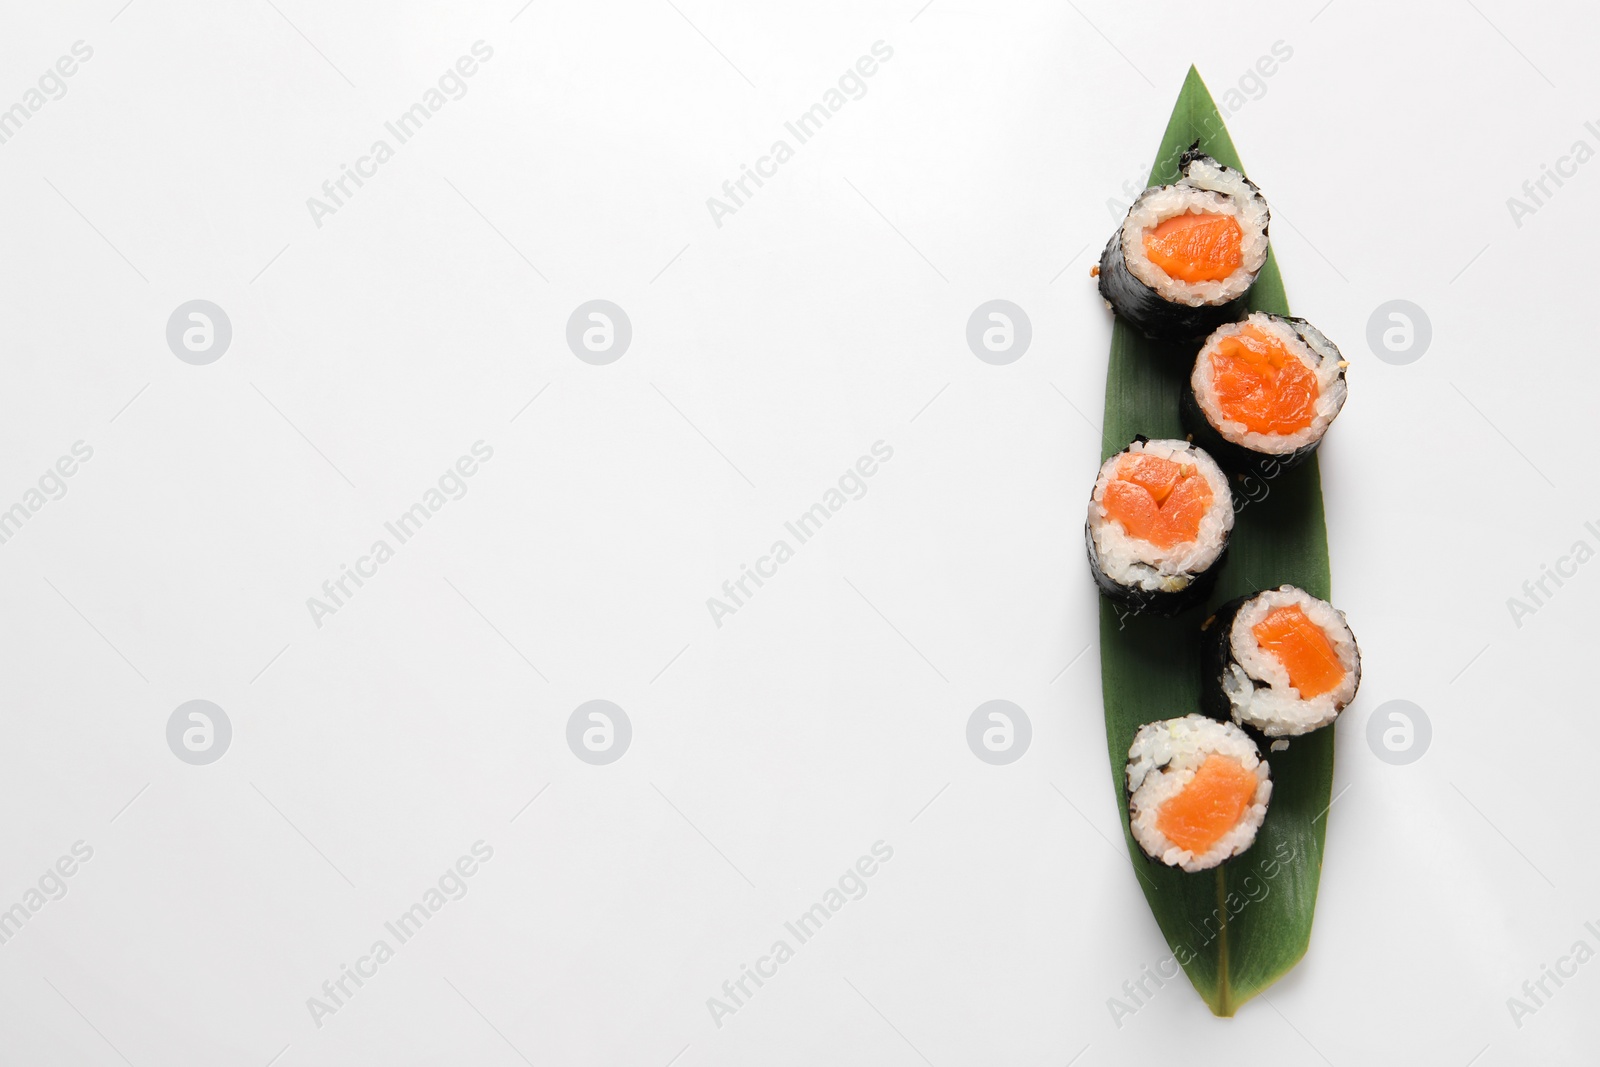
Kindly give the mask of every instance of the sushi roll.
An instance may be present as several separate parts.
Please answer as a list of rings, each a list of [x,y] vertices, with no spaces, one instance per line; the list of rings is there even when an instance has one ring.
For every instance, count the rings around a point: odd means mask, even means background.
[[[1313,454],[1346,400],[1345,363],[1337,347],[1306,320],[1256,312],[1243,321],[1221,326],[1208,337],[1198,355],[1181,405],[1184,424],[1189,433],[1223,465],[1237,471],[1275,472],[1293,466]]]
[[[1214,583],[1234,520],[1233,502],[1224,473],[1205,452],[1182,440],[1148,440],[1141,436],[1102,465],[1091,496],[1084,535],[1094,580],[1106,596],[1137,611],[1171,615],[1201,600]]]
[[[1237,726],[1195,714],[1152,723],[1140,727],[1130,748],[1126,770],[1130,831],[1149,858],[1191,872],[1213,868],[1251,847],[1265,818],[1272,790],[1270,769],[1253,740]]]
[[[1355,696],[1362,675],[1358,645],[1341,611],[1295,586],[1285,585],[1229,601],[1206,623],[1202,655],[1204,710],[1217,719],[1228,719],[1272,739],[1299,736],[1332,723]]]
[[[1257,187],[1238,171],[1221,164],[1198,150],[1198,142],[1180,156],[1178,183],[1146,189],[1135,201],[1103,252],[1098,270],[1099,292],[1117,313],[1147,336],[1159,339],[1199,339],[1221,323],[1239,318],[1247,295],[1268,255],[1269,207]]]

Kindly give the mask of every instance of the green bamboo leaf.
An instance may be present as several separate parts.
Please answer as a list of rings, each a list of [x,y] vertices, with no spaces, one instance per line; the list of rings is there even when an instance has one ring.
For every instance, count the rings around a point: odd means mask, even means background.
[[[1208,605],[1171,619],[1119,615],[1117,608],[1102,598],[1100,626],[1103,694],[1109,756],[1128,850],[1139,882],[1169,946],[1214,1014],[1227,1016],[1294,966],[1308,948],[1320,875],[1333,774],[1334,742],[1332,726],[1293,741],[1287,751],[1268,754],[1275,786],[1268,815],[1253,847],[1214,870],[1190,874],[1146,858],[1129,832],[1124,770],[1132,737],[1141,724],[1200,711],[1199,629],[1215,605],[1247,592],[1291,582],[1322,598],[1330,597],[1330,574],[1319,472],[1315,459],[1273,478],[1236,484],[1243,499],[1223,572]],[[1152,438],[1183,438],[1178,402],[1199,345],[1152,342],[1118,319],[1113,328],[1105,407],[1103,461],[1140,433]],[[1244,170],[1209,92],[1192,66],[1175,106],[1150,177],[1151,185],[1176,182],[1178,156],[1193,142],[1222,163]],[[1286,315],[1289,309],[1276,259],[1270,254],[1249,299],[1250,309]]]

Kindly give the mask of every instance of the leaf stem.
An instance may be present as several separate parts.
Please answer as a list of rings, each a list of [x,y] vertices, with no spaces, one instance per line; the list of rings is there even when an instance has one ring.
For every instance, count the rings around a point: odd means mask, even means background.
[[[1217,906],[1220,918],[1218,961],[1218,1015],[1231,1018],[1235,1010],[1231,995],[1229,968],[1229,934],[1228,925],[1229,915],[1226,899],[1226,865],[1219,865],[1214,872]]]

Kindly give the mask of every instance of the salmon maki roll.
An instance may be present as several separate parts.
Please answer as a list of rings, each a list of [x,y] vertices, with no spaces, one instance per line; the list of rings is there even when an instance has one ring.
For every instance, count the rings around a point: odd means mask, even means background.
[[[1233,505],[1225,474],[1205,452],[1185,441],[1138,439],[1103,463],[1091,495],[1084,534],[1094,580],[1106,596],[1137,611],[1171,615],[1201,600],[1214,583],[1234,521]]]
[[[1251,847],[1266,816],[1272,790],[1270,769],[1253,740],[1236,726],[1196,714],[1142,725],[1131,744],[1126,767],[1130,832],[1149,858],[1191,872],[1213,868]]]
[[[1253,730],[1270,740],[1297,737],[1331,724],[1355,696],[1361,677],[1360,648],[1342,612],[1294,585],[1286,585],[1229,601],[1206,623],[1202,652],[1202,706],[1208,714]]]
[[[1236,471],[1285,469],[1301,462],[1315,451],[1348,397],[1344,362],[1336,345],[1306,320],[1255,312],[1244,321],[1221,326],[1208,337],[1198,354],[1182,403],[1183,422],[1190,435],[1225,466]]]
[[[1267,260],[1270,211],[1258,188],[1243,175],[1199,151],[1197,142],[1179,158],[1180,180],[1174,184],[1149,188],[1137,197],[1103,252],[1098,270],[1099,292],[1116,313],[1148,337],[1169,340],[1199,339],[1220,324],[1240,317],[1245,297]]]

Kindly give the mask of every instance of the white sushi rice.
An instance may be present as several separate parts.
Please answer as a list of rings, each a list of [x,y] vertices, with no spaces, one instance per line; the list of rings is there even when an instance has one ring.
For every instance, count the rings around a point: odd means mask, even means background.
[[[1264,820],[1272,790],[1270,770],[1251,738],[1235,725],[1192,714],[1185,717],[1149,723],[1139,729],[1130,748],[1126,774],[1131,832],[1146,854],[1162,862],[1192,872],[1211,868],[1249,848]],[[1170,841],[1157,826],[1162,806],[1185,789],[1208,757],[1214,754],[1232,758],[1257,777],[1257,789],[1237,823],[1205,852],[1197,854]]]
[[[1234,721],[1257,729],[1272,738],[1299,736],[1331,723],[1354,696],[1360,681],[1360,658],[1356,641],[1341,611],[1297,587],[1288,585],[1258,594],[1239,609],[1227,634],[1233,658],[1221,681],[1230,703]],[[1274,654],[1261,648],[1252,630],[1274,610],[1291,605],[1299,607],[1310,621],[1326,634],[1345,672],[1342,682],[1331,691],[1307,700],[1290,683],[1288,672]]]
[[[1123,258],[1129,273],[1169,301],[1195,307],[1227,303],[1247,291],[1264,265],[1268,250],[1268,225],[1271,215],[1265,199],[1240,173],[1204,158],[1193,160],[1177,184],[1149,189],[1136,200],[1122,224],[1121,241]],[[1186,282],[1172,277],[1146,255],[1143,235],[1168,219],[1187,213],[1224,215],[1235,219],[1241,230],[1241,265],[1228,277],[1220,281]]]
[[[1296,324],[1280,317],[1256,312],[1242,322],[1222,325],[1208,337],[1197,358],[1190,383],[1198,403],[1207,420],[1225,440],[1259,453],[1284,456],[1321,439],[1346,400],[1347,386],[1341,372],[1341,358],[1338,349],[1319,331],[1307,324]],[[1267,434],[1251,431],[1242,423],[1228,419],[1222,410],[1215,389],[1212,358],[1224,339],[1242,334],[1246,326],[1253,326],[1271,336],[1315,374],[1319,391],[1312,422],[1301,430],[1291,434]]]
[[[1187,588],[1196,575],[1208,569],[1222,552],[1234,521],[1231,493],[1225,474],[1205,452],[1182,440],[1153,440],[1133,443],[1126,451],[1110,457],[1100,470],[1089,505],[1088,520],[1101,570],[1118,584],[1150,591],[1177,592]],[[1205,478],[1213,493],[1212,505],[1202,519],[1196,539],[1164,549],[1148,541],[1130,536],[1120,522],[1110,517],[1103,504],[1106,489],[1115,478],[1118,467],[1127,455],[1145,453],[1193,467]]]

